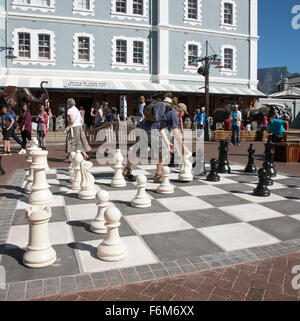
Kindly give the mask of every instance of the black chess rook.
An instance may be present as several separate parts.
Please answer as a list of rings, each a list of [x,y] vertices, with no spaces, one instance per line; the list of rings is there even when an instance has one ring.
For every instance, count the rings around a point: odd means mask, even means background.
[[[264,168],[260,168],[258,172],[259,182],[257,186],[254,190],[253,192],[255,196],[263,197],[267,197],[271,195],[270,191],[267,187],[267,172]]]
[[[218,175],[217,168],[218,162],[214,157],[210,162],[211,166],[211,170],[209,174],[206,178],[207,181],[215,182],[219,182],[220,180],[220,176]]]
[[[250,144],[250,146],[248,150],[248,163],[245,169],[245,172],[248,173],[256,173],[257,169],[254,162],[255,154],[255,149],[253,144]]]
[[[227,140],[220,140],[219,153],[219,158],[217,170],[218,173],[223,173],[223,174],[227,173],[231,173],[231,169],[228,160],[228,153],[229,149],[228,147],[229,141]]]

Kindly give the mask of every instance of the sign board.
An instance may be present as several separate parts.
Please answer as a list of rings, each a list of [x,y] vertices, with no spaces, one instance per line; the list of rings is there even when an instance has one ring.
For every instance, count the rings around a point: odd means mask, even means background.
[[[64,80],[63,82],[63,86],[66,88],[80,88],[99,89],[103,89],[108,88],[108,82],[102,81],[98,81],[80,80]]]
[[[125,95],[121,95],[120,98],[120,119],[122,120],[126,120],[127,118],[127,96]]]

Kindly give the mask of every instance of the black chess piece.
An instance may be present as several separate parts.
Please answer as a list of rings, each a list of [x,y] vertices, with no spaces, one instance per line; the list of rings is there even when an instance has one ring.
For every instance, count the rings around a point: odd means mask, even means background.
[[[218,182],[220,181],[220,176],[218,175],[217,168],[218,162],[214,157],[210,162],[211,166],[211,170],[209,174],[206,178],[207,181]]]
[[[263,168],[265,169],[267,173],[267,177],[266,182],[267,182],[267,186],[271,186],[275,184],[274,183],[272,179],[271,168],[271,163],[269,161],[265,161],[263,164]]]
[[[0,175],[5,175],[5,172],[2,167],[1,162],[2,164],[2,156],[0,156]]]
[[[275,151],[274,150],[275,143],[272,141],[272,136],[268,136],[268,139],[266,143],[265,144],[265,163],[267,162],[271,163],[268,166],[269,166],[269,170],[268,170],[271,177],[276,177],[277,175],[276,168],[275,170],[274,159],[273,161]],[[267,165],[264,164],[264,167],[266,167]]]
[[[255,154],[255,149],[253,144],[250,144],[250,146],[248,150],[248,163],[245,169],[245,172],[248,173],[256,173],[257,169],[254,162]]]
[[[207,174],[205,165],[206,165],[205,161],[203,161],[203,167],[199,169],[201,170],[199,171],[198,167],[194,172],[194,175],[197,176],[206,176]],[[192,156],[194,160],[192,166],[195,169],[197,165],[197,152],[193,152],[192,155]],[[198,169],[198,172],[195,171],[197,171]]]
[[[220,140],[219,153],[219,158],[217,170],[218,173],[231,173],[231,169],[228,160],[228,151],[229,151],[228,147],[229,141],[227,140]]]
[[[263,197],[267,197],[271,195],[270,191],[267,187],[267,172],[264,168],[260,168],[258,172],[259,182],[257,186],[253,191],[254,195],[256,196]]]

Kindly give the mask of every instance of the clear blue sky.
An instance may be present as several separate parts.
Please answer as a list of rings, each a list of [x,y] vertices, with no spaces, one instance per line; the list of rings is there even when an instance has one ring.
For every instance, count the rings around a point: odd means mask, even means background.
[[[259,24],[258,30],[260,38],[259,42],[258,63],[259,68],[287,66],[290,73],[300,72],[300,29],[294,30],[291,23],[292,19],[297,15],[292,14],[292,8],[296,5],[300,5],[300,0],[258,0],[259,6],[258,20]],[[300,25],[300,17],[298,20]]]

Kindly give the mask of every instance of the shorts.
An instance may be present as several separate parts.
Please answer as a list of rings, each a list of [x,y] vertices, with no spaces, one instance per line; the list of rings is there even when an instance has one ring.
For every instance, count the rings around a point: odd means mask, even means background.
[[[147,130],[148,142],[148,146],[150,147],[151,151],[151,156],[155,158],[159,157],[158,158],[158,159],[160,162],[167,157],[168,157],[169,153],[169,151],[159,131],[153,130],[154,131],[149,130],[148,132]]]
[[[3,129],[2,133],[3,135],[3,140],[5,141],[9,141],[10,135],[11,137],[12,130],[11,128],[8,132],[6,129]]]

